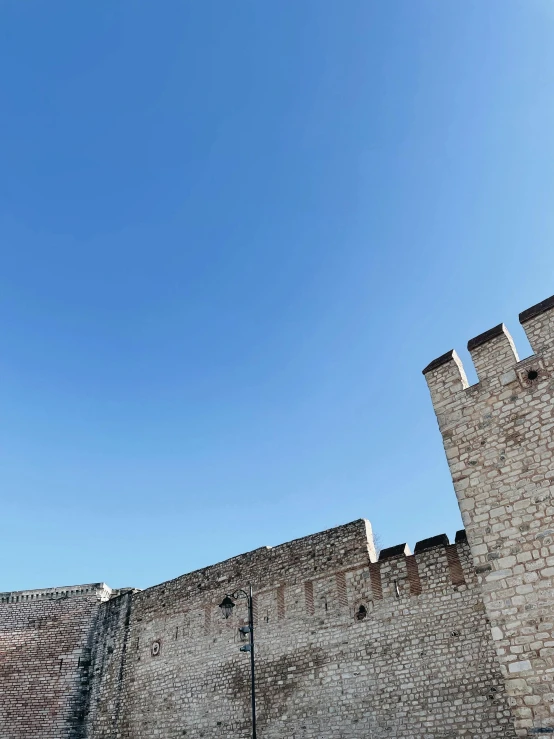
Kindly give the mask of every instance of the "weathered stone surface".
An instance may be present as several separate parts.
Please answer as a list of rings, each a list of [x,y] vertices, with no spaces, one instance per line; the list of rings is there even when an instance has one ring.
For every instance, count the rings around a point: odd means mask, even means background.
[[[83,736],[84,722],[88,702],[92,644],[98,625],[98,614],[102,604],[113,592],[103,584],[39,590],[0,594],[0,736],[4,739],[79,739]]]
[[[468,388],[462,364],[451,359],[425,372],[442,434],[445,449],[476,569],[482,585],[483,602],[490,620],[499,664],[505,677],[517,673],[517,680],[507,679],[507,685],[518,735],[554,732],[554,655],[548,646],[553,642],[554,606],[554,504],[552,495],[554,475],[554,301],[552,297],[519,315],[535,354],[520,362],[513,343],[503,324],[468,344],[480,381]]]
[[[417,543],[413,556],[405,543],[383,551],[377,561],[369,523],[361,520],[273,548],[263,548],[148,589],[113,591],[102,585],[0,594],[0,736],[4,739],[164,739],[250,736],[250,683],[248,654],[242,653],[240,627],[247,621],[244,601],[226,622],[217,607],[225,594],[252,582],[255,594],[259,737],[263,739],[437,739],[507,737],[554,733],[554,506],[551,493],[554,476],[554,300],[547,300],[520,315],[536,355],[519,363],[512,340],[502,324],[472,340],[469,346],[481,380],[470,388],[456,352],[446,353],[425,370],[466,530],[457,533],[454,545],[442,534]]]
[[[229,622],[222,618],[218,606],[225,593],[252,582],[255,588],[259,735],[268,739],[287,737],[359,739],[363,737],[513,736],[508,704],[466,539],[452,546],[444,536],[427,543],[417,555],[399,554],[377,562],[368,523],[362,520],[277,547],[260,549],[141,592],[124,592],[104,602],[75,596],[48,604],[61,616],[35,649],[40,630],[28,632],[12,665],[18,664],[17,686],[9,696],[2,739],[86,737],[90,739],[154,739],[160,737],[250,737],[250,688],[248,656],[240,652],[239,626],[246,622],[245,604],[240,602]],[[71,668],[61,694],[38,691],[35,673],[53,681],[62,642],[61,623],[71,623]],[[21,604],[6,602],[4,624],[22,625]],[[26,612],[42,612],[41,601],[25,602]],[[44,673],[39,653],[44,649],[50,656]],[[0,672],[3,686],[13,678]],[[81,683],[80,658],[87,677]],[[25,695],[23,709],[14,696]]]

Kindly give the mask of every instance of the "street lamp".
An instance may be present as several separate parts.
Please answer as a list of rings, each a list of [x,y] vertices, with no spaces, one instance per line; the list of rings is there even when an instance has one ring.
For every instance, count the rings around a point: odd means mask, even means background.
[[[248,591],[239,589],[231,594],[227,594],[219,606],[221,608],[224,618],[227,619],[231,616],[235,605],[235,601],[241,598],[246,598],[248,607],[248,626],[240,627],[239,631],[243,634],[249,634],[249,643],[239,648],[241,652],[250,652],[251,676],[251,694],[252,716],[252,739],[257,739],[256,728],[255,676],[254,645],[253,601],[252,586],[248,585]]]

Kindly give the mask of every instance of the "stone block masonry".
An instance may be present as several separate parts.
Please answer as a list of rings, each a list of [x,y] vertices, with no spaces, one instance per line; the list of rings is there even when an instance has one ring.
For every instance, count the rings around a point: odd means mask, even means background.
[[[444,535],[418,544],[413,556],[404,545],[383,551],[376,562],[370,527],[362,520],[274,548],[260,549],[135,594],[121,596],[104,603],[93,646],[94,669],[86,736],[92,739],[122,739],[250,737],[250,689],[248,656],[240,652],[239,626],[247,622],[246,606],[240,601],[232,618],[225,622],[217,606],[225,594],[252,581],[255,591],[259,736],[265,739],[352,739],[390,737],[515,737],[503,684],[464,532],[452,546]]]
[[[471,340],[468,345],[479,379],[477,384],[469,387],[462,364],[453,350],[431,363],[424,371],[430,390],[482,593],[482,598],[490,622],[498,660],[502,671],[513,712],[517,735],[554,733],[554,390],[554,296],[521,313],[520,319],[534,352],[532,356],[521,361],[507,329],[501,324]]]
[[[383,550],[377,559],[369,522],[361,520],[272,548],[263,548],[142,591],[113,591],[103,584],[0,594],[0,739],[245,739],[250,736],[249,655],[240,652],[240,626],[247,622],[246,604],[240,601],[227,622],[217,607],[225,594],[251,583],[255,591],[259,739],[513,739],[518,736],[554,733],[554,434],[554,301],[552,297],[520,315],[535,354],[520,362],[508,332],[501,324],[468,342],[480,382],[469,388],[460,360],[453,350],[436,359],[425,370],[464,523],[453,544],[444,534],[416,543],[413,555],[405,543]]]
[[[142,591],[112,591],[104,585],[2,594],[0,598],[0,736],[4,739],[147,739],[250,736],[248,655],[241,654],[239,626],[246,622],[245,604],[239,604],[232,619],[225,621],[217,608],[225,593],[251,582],[254,586],[258,676],[259,736],[263,738],[348,739],[399,737],[515,737],[506,695],[465,534],[461,531],[452,545],[444,535],[417,543],[413,555],[405,544],[382,551],[377,561],[369,524],[364,519],[276,547],[263,548]]]
[[[258,677],[259,737],[305,739],[423,737],[430,739],[515,736],[508,703],[465,533],[460,531],[452,545],[444,535],[417,543],[413,556],[405,544],[382,551],[376,560],[369,523],[362,520],[273,548],[263,548],[143,591],[111,591],[103,585],[2,595],[0,658],[0,736],[4,739],[153,739],[250,736],[249,675],[248,656],[240,652],[240,627],[248,616],[242,602],[229,622],[222,619],[218,606],[224,594],[251,581],[254,586]]]

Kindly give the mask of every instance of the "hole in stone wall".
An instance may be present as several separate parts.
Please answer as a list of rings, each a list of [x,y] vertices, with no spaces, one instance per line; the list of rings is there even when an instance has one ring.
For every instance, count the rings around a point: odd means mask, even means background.
[[[355,615],[355,618],[360,621],[364,619],[367,615],[367,611],[364,605],[362,605],[364,604],[360,605]]]
[[[532,382],[538,378],[538,372],[535,370],[532,369],[527,372],[527,379]]]

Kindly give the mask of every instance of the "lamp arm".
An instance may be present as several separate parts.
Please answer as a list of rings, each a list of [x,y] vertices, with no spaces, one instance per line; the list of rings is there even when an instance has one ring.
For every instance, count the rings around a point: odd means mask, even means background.
[[[238,589],[228,596],[234,600],[236,600],[240,598],[245,598],[248,600],[250,599],[250,595],[246,590],[242,589]]]

